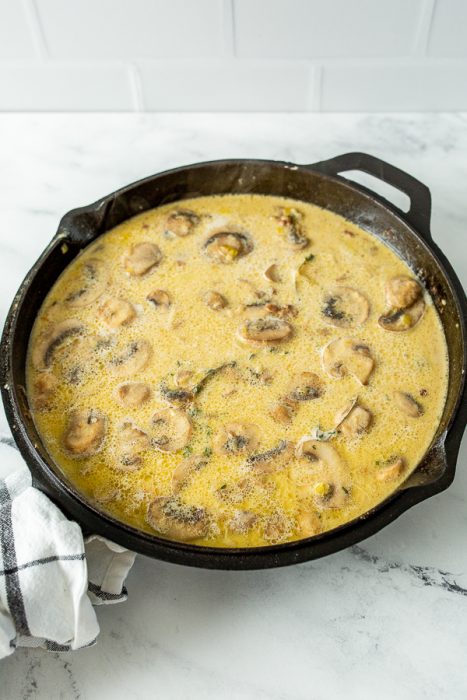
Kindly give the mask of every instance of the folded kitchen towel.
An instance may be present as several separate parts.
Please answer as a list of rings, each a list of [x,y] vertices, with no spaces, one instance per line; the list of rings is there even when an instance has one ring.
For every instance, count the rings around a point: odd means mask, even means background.
[[[68,520],[44,494],[32,486],[31,474],[10,437],[0,437],[0,658],[11,654],[17,646],[40,646],[53,651],[67,651],[93,645],[100,630],[92,605],[114,603],[125,600],[127,596],[124,581],[134,561],[135,554],[98,536],[90,537],[85,543],[79,525]]]

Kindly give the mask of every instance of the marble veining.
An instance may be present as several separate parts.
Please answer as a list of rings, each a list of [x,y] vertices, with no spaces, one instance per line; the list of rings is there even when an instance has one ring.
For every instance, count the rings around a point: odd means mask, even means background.
[[[347,700],[416,700],[435,699],[464,700],[467,695],[467,451],[464,439],[455,482],[449,490],[413,508],[376,535],[361,544],[327,558],[285,569],[251,572],[221,572],[192,569],[139,557],[128,579],[129,601],[97,610],[101,629],[97,645],[72,654],[20,649],[0,664],[1,700],[85,700],[211,698],[227,700],[332,700],[343,695]],[[181,115],[93,114],[0,115],[0,196],[2,219],[0,230],[0,323],[22,278],[55,232],[60,217],[70,209],[92,201],[129,182],[169,167],[212,158],[255,157],[311,163],[351,150],[366,151],[394,163],[427,183],[433,194],[432,232],[464,283],[467,279],[467,247],[466,242],[467,114],[348,115],[316,114],[187,114]],[[3,410],[0,414],[0,440],[11,440]]]

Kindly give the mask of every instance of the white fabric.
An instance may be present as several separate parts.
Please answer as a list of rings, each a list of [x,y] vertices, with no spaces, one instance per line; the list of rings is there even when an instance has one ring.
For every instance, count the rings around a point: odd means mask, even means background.
[[[85,543],[78,523],[68,521],[58,508],[41,492],[33,487],[30,472],[9,438],[0,438],[0,658],[12,653],[16,646],[40,646],[53,651],[73,650],[93,644],[99,632],[99,626],[92,605],[120,602],[126,599],[127,594],[123,584],[135,558],[135,554],[98,536],[92,536]]]

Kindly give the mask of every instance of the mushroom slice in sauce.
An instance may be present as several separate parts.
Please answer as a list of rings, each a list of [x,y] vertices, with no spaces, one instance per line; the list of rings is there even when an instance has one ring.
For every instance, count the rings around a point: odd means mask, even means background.
[[[423,414],[424,410],[422,405],[409,393],[398,391],[394,391],[394,399],[396,404],[400,410],[408,416],[415,418],[419,417]]]
[[[133,382],[131,383],[124,383],[117,388],[117,397],[121,404],[130,408],[137,408],[141,406],[149,400],[151,395],[150,387],[146,383]]]
[[[335,426],[345,437],[349,439],[363,435],[370,427],[372,419],[372,415],[370,411],[357,404],[358,398],[353,398],[335,415]]]
[[[402,457],[394,457],[382,466],[378,468],[376,475],[377,480],[382,482],[395,481],[401,476],[405,469],[405,463]]]
[[[158,497],[149,504],[147,514],[147,522],[155,531],[171,539],[187,541],[207,536],[209,529],[209,520],[206,510],[202,508],[185,504],[175,497]]]
[[[215,262],[226,264],[231,264],[237,259],[249,253],[253,248],[252,242],[247,235],[241,233],[224,231],[214,234],[209,237],[204,244],[204,249],[208,257]]]
[[[53,403],[53,400],[58,384],[56,377],[50,372],[41,372],[35,380],[33,386],[33,403],[35,410],[40,411],[50,409]]]
[[[422,298],[409,307],[395,310],[393,309],[379,317],[378,322],[380,326],[386,330],[398,332],[406,331],[412,328],[416,325],[423,315],[425,310],[425,300]]]
[[[258,444],[258,440],[256,436],[256,430],[254,426],[248,424],[232,423],[222,427],[215,437],[213,442],[214,450],[219,454],[248,454],[254,450]]]
[[[124,265],[127,272],[132,276],[141,276],[147,273],[160,263],[162,256],[161,252],[158,246],[150,242],[141,242],[132,246],[130,252],[124,257]]]
[[[267,267],[263,274],[266,279],[275,283],[280,283],[281,279],[279,272],[278,264],[273,263]]]
[[[280,471],[288,466],[294,455],[293,445],[289,441],[281,440],[277,446],[265,452],[252,455],[246,460],[246,466],[258,474],[268,474]]]
[[[135,309],[131,303],[123,299],[115,298],[111,298],[104,302],[100,307],[97,313],[107,326],[113,329],[126,325],[133,321],[136,315]]]
[[[78,308],[88,306],[101,296],[107,284],[108,279],[108,275],[103,261],[97,258],[89,258],[80,264],[81,274],[79,280],[78,286],[72,288],[65,298],[65,301],[69,306]]]
[[[339,286],[325,295],[322,309],[322,313],[325,321],[333,326],[340,327],[350,328],[361,325],[367,320],[369,313],[369,302],[363,294],[355,289],[349,287]]]
[[[307,247],[310,241],[308,237],[303,232],[301,222],[303,215],[300,211],[294,208],[279,208],[276,218],[281,226],[282,230],[285,234],[287,241],[292,248],[299,250]]]
[[[245,510],[236,510],[233,516],[228,523],[228,527],[230,531],[236,534],[245,534],[251,530],[254,527],[258,520],[257,515],[251,511]]]
[[[121,355],[110,360],[110,363],[113,368],[115,373],[120,376],[131,376],[144,369],[147,365],[152,355],[152,348],[148,341],[144,340],[130,342]]]
[[[316,512],[310,508],[307,504],[303,504],[300,508],[297,515],[297,528],[300,535],[304,538],[313,536],[317,534],[321,531],[321,522]]]
[[[174,492],[177,493],[186,486],[191,477],[197,472],[204,468],[208,463],[208,458],[199,455],[195,455],[181,461],[175,468],[172,474],[172,487]]]
[[[350,492],[350,486],[345,474],[345,465],[336,449],[329,443],[317,440],[308,440],[301,443],[296,456],[310,460],[316,480],[312,488],[312,494],[317,508],[340,508],[344,506]]]
[[[81,321],[74,319],[66,319],[58,323],[49,326],[37,339],[32,352],[32,361],[35,368],[39,370],[47,368],[52,364],[55,352],[68,338],[78,335],[84,331],[84,327]]]
[[[292,335],[293,329],[291,325],[286,321],[276,316],[269,315],[258,318],[245,320],[238,330],[238,337],[244,342],[256,343],[260,345],[265,344],[273,344],[284,341]]]
[[[181,210],[176,210],[170,213],[166,221],[165,230],[179,237],[184,237],[190,234],[193,230],[195,226],[199,223],[199,216],[192,211],[180,209]]]
[[[121,454],[119,462],[113,466],[121,471],[134,471],[138,469],[142,466],[142,462],[141,453],[150,448],[150,439],[146,433],[131,422],[127,421],[121,427],[119,434],[119,441],[121,450]]]
[[[270,542],[280,542],[286,540],[292,533],[292,521],[280,512],[276,512],[267,518],[264,525],[263,535],[264,539]]]
[[[152,443],[155,448],[162,452],[175,452],[184,448],[188,443],[191,437],[192,429],[191,423],[189,417],[182,411],[173,407],[169,407],[156,412],[152,417],[153,435]]]
[[[209,291],[204,294],[203,299],[204,303],[210,308],[215,311],[221,310],[227,306],[227,301],[224,296],[219,293],[215,291]]]
[[[360,384],[366,385],[374,368],[374,360],[371,354],[370,349],[364,342],[351,338],[340,338],[330,342],[323,350],[322,357],[323,368],[329,376],[339,379],[349,374],[358,380]]]
[[[96,453],[101,449],[105,437],[107,420],[105,415],[93,409],[74,409],[69,414],[66,428],[63,437],[63,446],[68,453],[72,456],[81,458],[88,457]]]
[[[167,291],[161,289],[157,289],[147,295],[146,299],[150,302],[156,307],[167,309],[171,306],[171,300],[170,296]]]
[[[400,276],[389,279],[386,285],[386,301],[390,309],[378,319],[379,325],[386,330],[399,332],[406,331],[415,326],[421,318],[425,310],[425,302],[423,298],[423,292],[419,283],[412,278],[405,276]]]
[[[270,411],[270,415],[275,421],[284,425],[288,425],[292,422],[293,414],[293,408],[285,402],[279,402],[273,406]]]
[[[403,309],[411,306],[422,297],[422,289],[419,283],[415,279],[402,275],[389,279],[386,284],[386,300],[388,307],[396,309]]]
[[[306,371],[295,374],[285,397],[286,401],[297,402],[303,402],[315,399],[322,396],[324,392],[324,386],[322,381],[316,373]]]

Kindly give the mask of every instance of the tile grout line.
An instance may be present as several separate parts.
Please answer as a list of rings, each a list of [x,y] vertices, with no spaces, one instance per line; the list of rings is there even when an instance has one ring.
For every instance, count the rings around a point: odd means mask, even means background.
[[[307,111],[312,112],[321,112],[322,108],[322,94],[323,72],[323,64],[318,64],[316,65],[309,65],[308,70],[310,74],[309,79],[311,84],[308,91],[307,106]]]
[[[132,95],[132,100],[135,112],[145,112],[144,100],[141,76],[137,66],[133,63],[129,63],[126,67],[130,82],[130,87]]]
[[[223,49],[222,53],[224,57],[230,57],[235,59],[236,55],[235,46],[235,24],[233,0],[223,0],[222,7],[223,45]]]
[[[416,29],[412,51],[412,56],[421,57],[426,57],[431,28],[432,26],[436,3],[436,0],[425,0],[420,12],[420,15],[418,25]]]
[[[47,62],[49,59],[49,53],[39,13],[35,0],[21,0],[24,11],[29,28],[32,35],[33,41],[38,59],[42,62]]]

